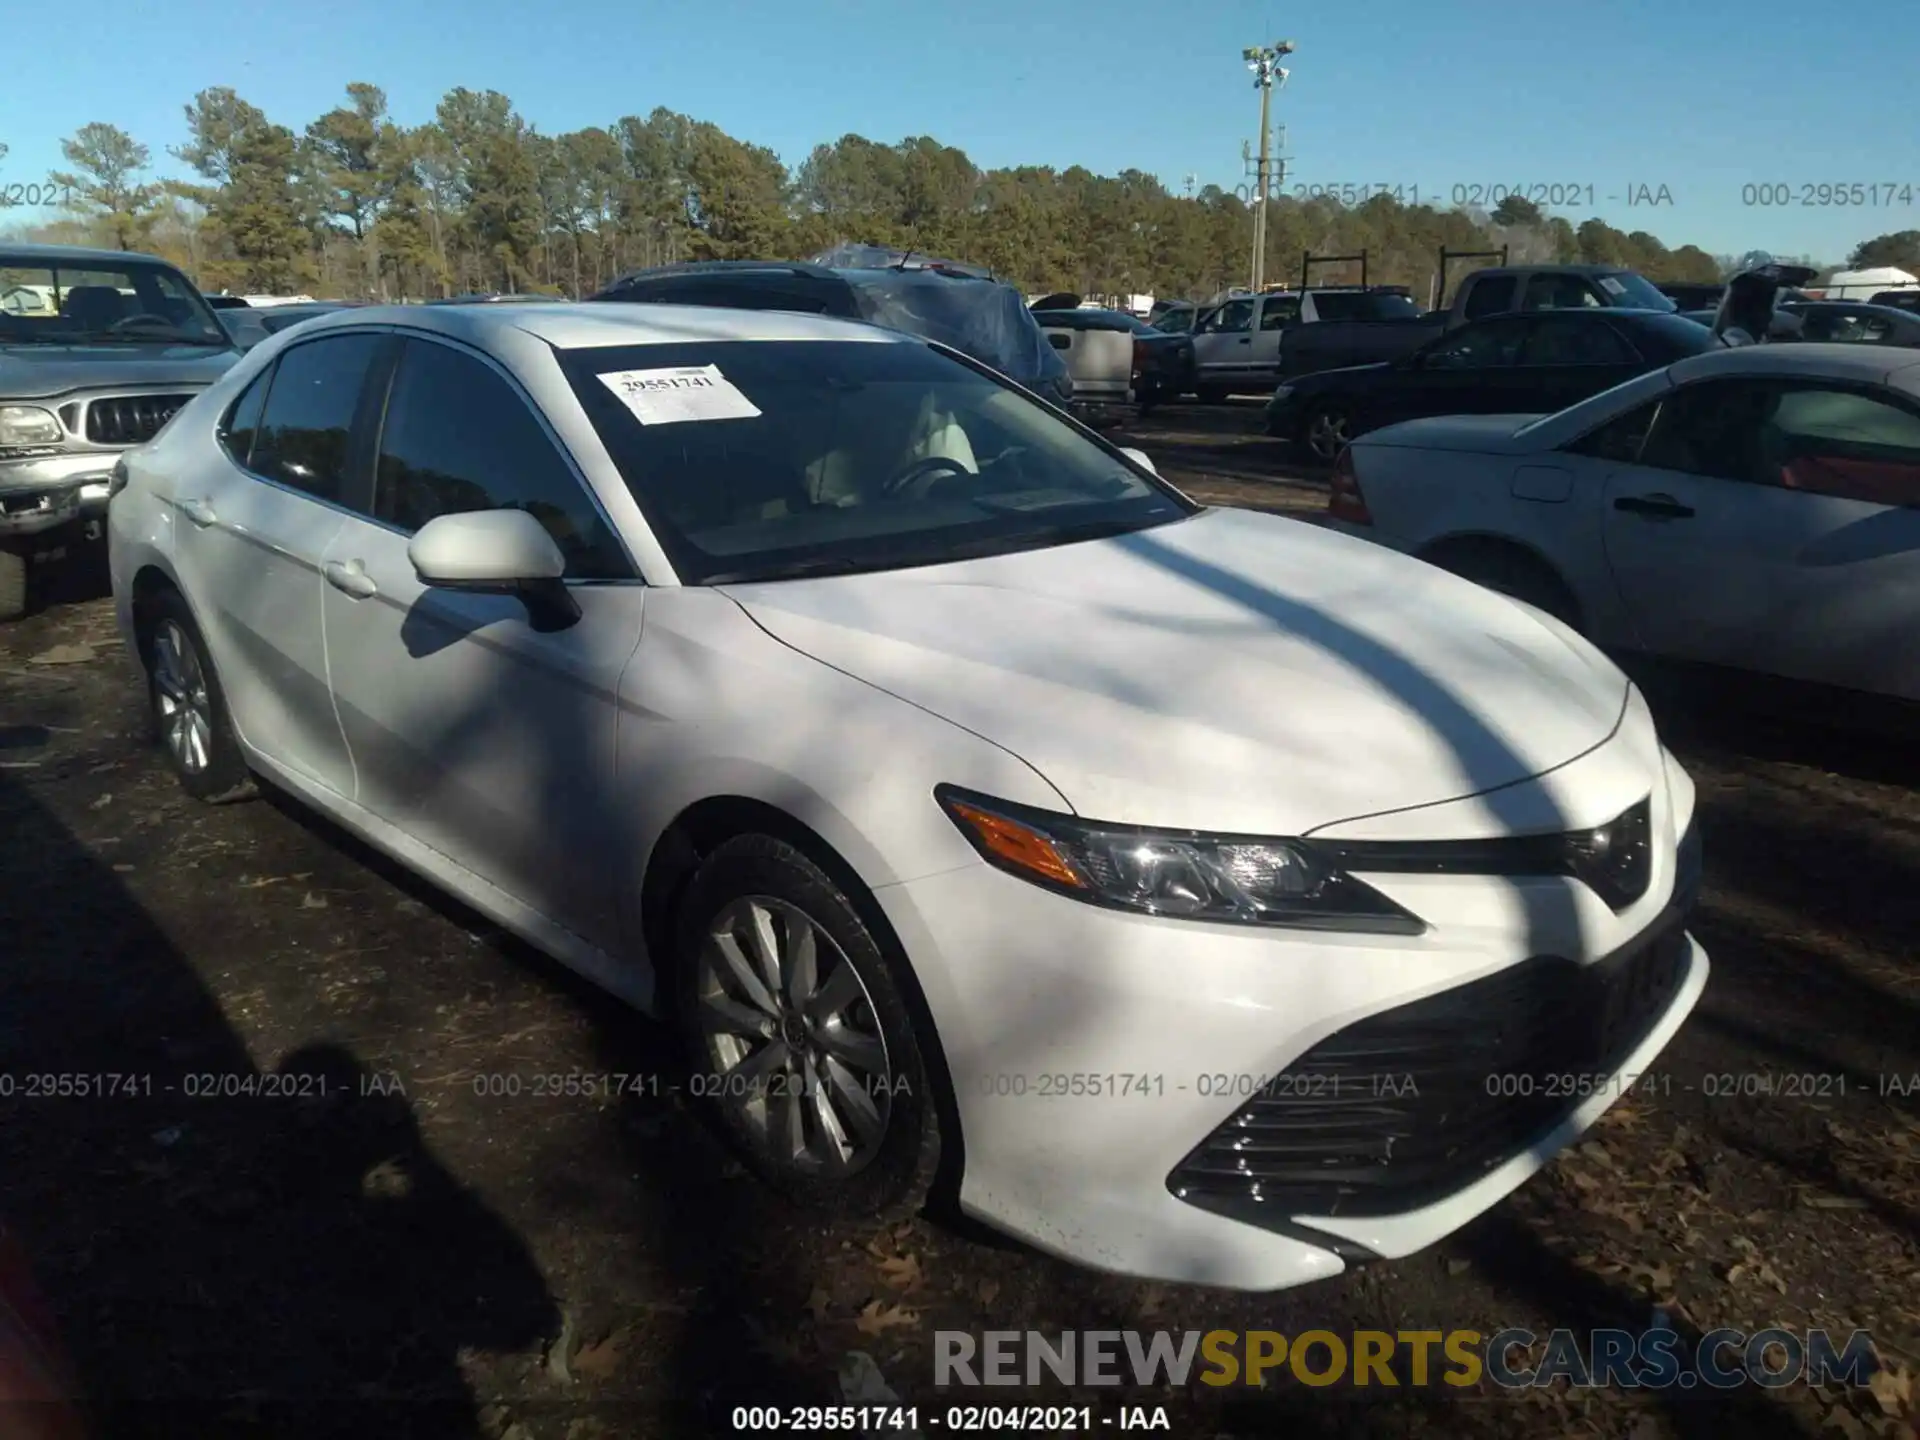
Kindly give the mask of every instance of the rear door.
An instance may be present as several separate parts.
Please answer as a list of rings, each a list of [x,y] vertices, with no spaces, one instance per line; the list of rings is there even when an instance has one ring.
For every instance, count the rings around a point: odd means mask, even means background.
[[[1275,294],[1262,297],[1257,308],[1249,365],[1251,380],[1257,381],[1262,388],[1276,386],[1282,377],[1282,350],[1285,336],[1302,321],[1302,296],[1295,294]]]
[[[605,950],[618,946],[615,819],[608,811],[620,675],[639,644],[645,590],[627,553],[567,452],[523,391],[491,359],[445,340],[409,335],[398,358],[376,440],[370,487],[332,537],[323,562],[326,647],[334,700],[358,773],[360,803],[372,813],[548,919]],[[517,598],[428,588],[420,582],[406,553],[411,535],[439,514],[499,508],[523,508],[545,525],[567,559],[565,579],[583,614],[564,630],[537,631]]]
[[[1546,413],[1558,411],[1633,377],[1647,368],[1629,342],[1609,322],[1595,315],[1540,314],[1529,318],[1519,354],[1513,394],[1521,409]]]
[[[1604,510],[1608,563],[1647,650],[1673,657],[1920,700],[1920,485],[1920,407],[1888,389],[1830,382],[1748,378],[1700,382],[1679,391],[1664,404],[1637,463],[1619,468],[1608,478]]]
[[[1453,414],[1502,413],[1519,408],[1514,395],[1519,353],[1529,325],[1521,316],[1503,315],[1458,328],[1394,368],[1373,393],[1369,392],[1370,422],[1379,426],[1401,420]]]
[[[351,466],[350,436],[366,402],[369,378],[387,341],[382,332],[331,333],[290,347],[243,392],[222,423],[223,459],[181,482],[173,502],[179,511],[175,551],[178,578],[212,651],[236,726],[248,743],[303,777],[350,799],[354,791],[352,766],[328,691],[323,634],[321,565],[326,549],[345,521],[343,503]]]

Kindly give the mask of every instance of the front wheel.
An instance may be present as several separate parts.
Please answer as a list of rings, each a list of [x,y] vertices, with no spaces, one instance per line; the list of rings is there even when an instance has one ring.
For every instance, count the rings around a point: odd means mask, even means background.
[[[932,1182],[939,1158],[938,1112],[895,958],[886,953],[840,886],[800,850],[768,835],[745,835],[721,844],[701,864],[681,908],[675,975],[680,1026],[689,1054],[690,1086],[754,1172],[790,1200],[841,1215],[905,1215],[919,1209]]]
[[[1300,438],[1308,453],[1318,462],[1331,466],[1351,439],[1351,420],[1345,410],[1337,406],[1322,404],[1314,407],[1305,418],[1300,431]]]

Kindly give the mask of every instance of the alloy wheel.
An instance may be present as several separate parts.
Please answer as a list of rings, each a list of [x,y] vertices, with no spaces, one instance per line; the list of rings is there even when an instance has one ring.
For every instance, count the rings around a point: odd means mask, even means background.
[[[742,1116],[752,1141],[771,1161],[806,1173],[839,1177],[857,1171],[874,1158],[886,1134],[891,1105],[890,1059],[872,999],[857,970],[832,938],[800,908],[771,896],[744,896],[729,903],[708,926],[696,969],[698,1019],[704,1051],[712,1071],[697,1081]]]
[[[1330,463],[1336,459],[1349,440],[1347,416],[1338,412],[1322,410],[1315,412],[1309,420],[1307,436],[1308,446],[1316,458]]]
[[[205,771],[211,762],[213,736],[212,707],[205,676],[195,646],[176,619],[163,619],[154,633],[152,656],[153,700],[162,738],[173,758],[187,773],[196,774]]]

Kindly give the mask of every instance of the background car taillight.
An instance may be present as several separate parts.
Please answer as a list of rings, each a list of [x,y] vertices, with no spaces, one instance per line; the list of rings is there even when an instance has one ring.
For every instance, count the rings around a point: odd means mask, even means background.
[[[1144,341],[1135,338],[1132,349],[1132,377],[1137,381],[1148,368],[1148,347]]]
[[[1330,518],[1360,525],[1372,525],[1372,519],[1358,482],[1354,464],[1352,447],[1348,446],[1341,451],[1335,462],[1329,490],[1327,512]]]

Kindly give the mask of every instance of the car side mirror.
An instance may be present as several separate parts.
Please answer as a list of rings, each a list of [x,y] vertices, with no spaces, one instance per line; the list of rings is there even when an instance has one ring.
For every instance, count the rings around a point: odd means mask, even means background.
[[[1137,448],[1129,447],[1121,447],[1121,453],[1152,475],[1158,476],[1157,468],[1151,458],[1143,451]]]
[[[464,592],[513,595],[523,601],[533,628],[544,632],[567,628],[581,617],[579,605],[563,582],[565,558],[550,534],[531,514],[514,508],[442,514],[421,527],[408,545],[408,556],[420,581],[430,587]]]

